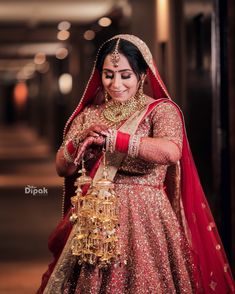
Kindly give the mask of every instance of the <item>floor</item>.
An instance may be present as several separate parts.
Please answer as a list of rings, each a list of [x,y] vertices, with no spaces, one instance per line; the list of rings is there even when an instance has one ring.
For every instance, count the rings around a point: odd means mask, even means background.
[[[61,203],[63,179],[58,177],[55,170],[54,159],[54,154],[50,149],[49,144],[37,136],[31,129],[23,125],[15,127],[0,127],[0,261],[0,294],[21,294],[35,293],[40,283],[41,275],[46,269],[51,257],[47,247],[47,240],[49,235],[61,217]]]

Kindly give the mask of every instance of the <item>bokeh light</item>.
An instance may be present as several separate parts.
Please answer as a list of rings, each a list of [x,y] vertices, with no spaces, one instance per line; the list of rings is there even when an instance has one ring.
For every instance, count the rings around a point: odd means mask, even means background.
[[[65,73],[60,76],[58,81],[59,85],[59,89],[62,94],[67,94],[71,92],[72,88],[72,78],[71,74],[67,73]]]
[[[67,21],[61,21],[58,25],[58,30],[63,31],[69,30],[71,26],[71,23]]]
[[[111,25],[112,21],[110,18],[106,17],[103,17],[99,19],[98,24],[103,27],[107,27]]]
[[[84,35],[84,39],[89,40],[89,41],[94,39],[95,37],[95,32],[92,30],[87,30],[86,32],[85,30],[83,37]]]
[[[17,108],[22,109],[20,108],[24,107],[28,97],[28,90],[27,85],[23,82],[21,82],[17,84],[14,89],[14,101],[17,107]]]
[[[57,49],[55,54],[57,59],[65,59],[68,55],[68,49],[66,48],[59,48]]]
[[[34,59],[34,63],[38,65],[42,64],[46,61],[46,57],[45,53],[41,52],[39,52],[35,55]]]
[[[57,39],[61,41],[63,41],[67,40],[70,36],[70,32],[66,30],[62,30],[61,32],[60,30],[57,34]]]

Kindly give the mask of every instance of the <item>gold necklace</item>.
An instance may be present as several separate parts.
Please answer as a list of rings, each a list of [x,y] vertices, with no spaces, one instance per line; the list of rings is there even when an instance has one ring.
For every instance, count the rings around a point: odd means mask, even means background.
[[[136,112],[137,111],[142,109],[146,104],[146,99],[145,95],[141,94],[137,96],[135,95],[126,101],[124,102],[120,102],[112,100],[106,103],[105,107],[102,113],[103,118],[107,120],[116,124],[126,119]]]

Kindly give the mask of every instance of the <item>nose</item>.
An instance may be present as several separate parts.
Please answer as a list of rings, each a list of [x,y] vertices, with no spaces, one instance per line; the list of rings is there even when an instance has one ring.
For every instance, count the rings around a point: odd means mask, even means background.
[[[119,89],[121,82],[121,80],[119,74],[116,73],[114,76],[112,85],[114,89]]]

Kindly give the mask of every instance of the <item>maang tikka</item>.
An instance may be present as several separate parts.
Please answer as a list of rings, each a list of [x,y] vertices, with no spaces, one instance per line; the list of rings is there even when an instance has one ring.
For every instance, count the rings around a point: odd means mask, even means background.
[[[111,55],[111,61],[114,67],[118,67],[118,63],[120,59],[120,55],[118,49],[120,41],[120,38],[118,38],[117,41],[115,48]]]

